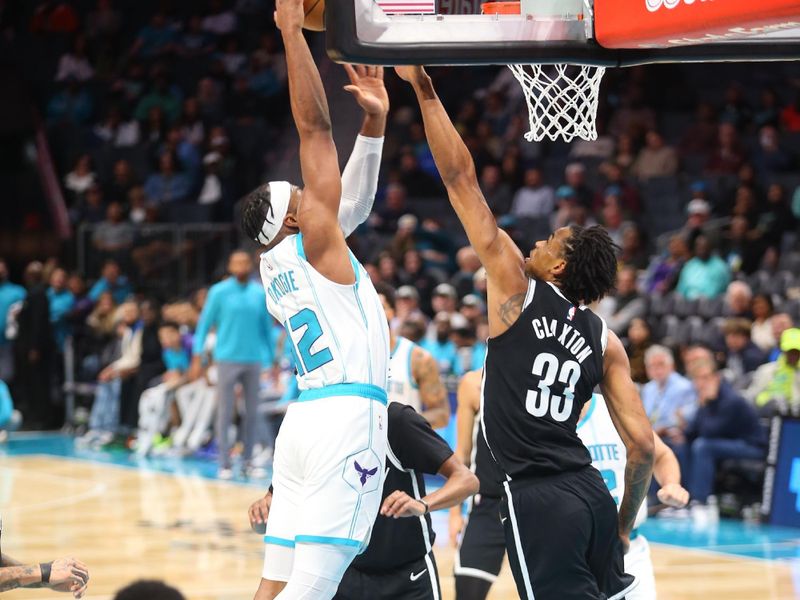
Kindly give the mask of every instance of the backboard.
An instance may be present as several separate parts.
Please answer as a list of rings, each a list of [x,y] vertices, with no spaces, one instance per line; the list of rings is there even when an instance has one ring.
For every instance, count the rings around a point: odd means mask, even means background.
[[[800,59],[800,0],[577,0],[522,0],[519,14],[480,14],[480,0],[326,0],[327,53],[335,60],[371,64],[449,64],[454,65],[523,63],[622,66],[662,62],[697,62],[791,60]]]

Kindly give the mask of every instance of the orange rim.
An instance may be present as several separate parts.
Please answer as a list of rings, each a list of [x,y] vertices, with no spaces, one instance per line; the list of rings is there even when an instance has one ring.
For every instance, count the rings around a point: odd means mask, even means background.
[[[521,14],[521,2],[500,1],[502,2],[493,2],[483,3],[481,6],[481,10],[482,14],[513,14],[517,15]]]

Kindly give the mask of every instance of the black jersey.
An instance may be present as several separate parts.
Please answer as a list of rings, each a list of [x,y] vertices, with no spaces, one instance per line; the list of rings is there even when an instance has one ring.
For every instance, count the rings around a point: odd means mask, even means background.
[[[501,470],[512,479],[534,478],[579,469],[591,463],[591,457],[576,433],[576,427],[583,404],[590,399],[594,388],[601,382],[604,370],[603,359],[607,336],[606,323],[585,306],[577,306],[568,301],[554,285],[543,281],[531,279],[519,319],[504,333],[488,340],[482,396],[484,429],[488,445]]]
[[[414,409],[406,405],[393,402],[388,405],[388,442],[386,463],[387,471],[381,502],[394,491],[400,490],[415,498],[423,498],[426,494],[423,473],[436,474],[453,453],[447,444]],[[394,519],[379,514],[376,519],[367,550],[353,561],[350,568],[369,573],[388,572],[425,557],[432,548],[434,537],[430,515]]]
[[[494,498],[500,498],[503,494],[502,483],[504,476],[493,459],[486,443],[485,438],[479,424],[476,425],[473,440],[472,470],[479,480],[480,485],[479,492],[482,496]]]

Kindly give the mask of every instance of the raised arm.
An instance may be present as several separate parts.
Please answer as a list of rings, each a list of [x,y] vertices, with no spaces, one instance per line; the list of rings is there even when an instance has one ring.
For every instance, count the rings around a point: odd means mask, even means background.
[[[445,427],[449,423],[450,413],[450,406],[448,401],[446,388],[440,377],[438,365],[430,353],[418,347],[412,349],[411,363],[412,377],[417,385],[423,408],[421,416],[425,418],[432,427],[437,428]]]
[[[613,422],[627,450],[627,461],[625,475],[625,490],[619,511],[619,532],[626,550],[628,549],[629,539],[638,510],[647,493],[653,469],[654,455],[654,434],[635,385],[631,379],[629,361],[621,342],[613,332],[609,331],[607,348],[605,354],[605,370],[602,389]]]
[[[383,81],[383,67],[354,66],[344,65],[351,83],[343,88],[352,94],[364,112],[364,119],[350,157],[342,174],[342,196],[338,215],[340,225],[346,238],[367,219],[372,209],[377,188],[387,115],[389,108],[389,101]]]
[[[449,199],[467,233],[470,242],[477,252],[489,278],[490,309],[489,314],[490,334],[495,337],[515,321],[519,311],[511,319],[505,318],[500,309],[513,297],[518,298],[520,306],[528,285],[522,254],[508,235],[499,228],[478,184],[474,163],[470,154],[436,94],[431,80],[421,67],[397,67],[397,74],[411,84],[416,94],[422,114],[428,142],[438,170],[447,190]]]
[[[325,277],[339,284],[352,284],[355,278],[344,236],[339,226],[338,215],[341,193],[341,181],[337,153],[333,139],[328,104],[320,76],[302,31],[304,13],[302,0],[276,0],[276,22],[282,34],[287,63],[291,110],[300,138],[300,161],[304,187],[297,212],[298,223],[303,237],[303,245],[307,260]]]

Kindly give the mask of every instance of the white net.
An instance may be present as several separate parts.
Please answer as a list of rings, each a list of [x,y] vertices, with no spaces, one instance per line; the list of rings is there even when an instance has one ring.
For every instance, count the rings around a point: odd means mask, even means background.
[[[596,121],[600,85],[606,67],[561,64],[551,65],[531,64],[533,65],[508,65],[523,88],[529,111],[530,131],[525,134],[527,141],[540,141],[546,138],[554,141],[559,137],[568,142],[577,137],[590,141],[597,140]]]

